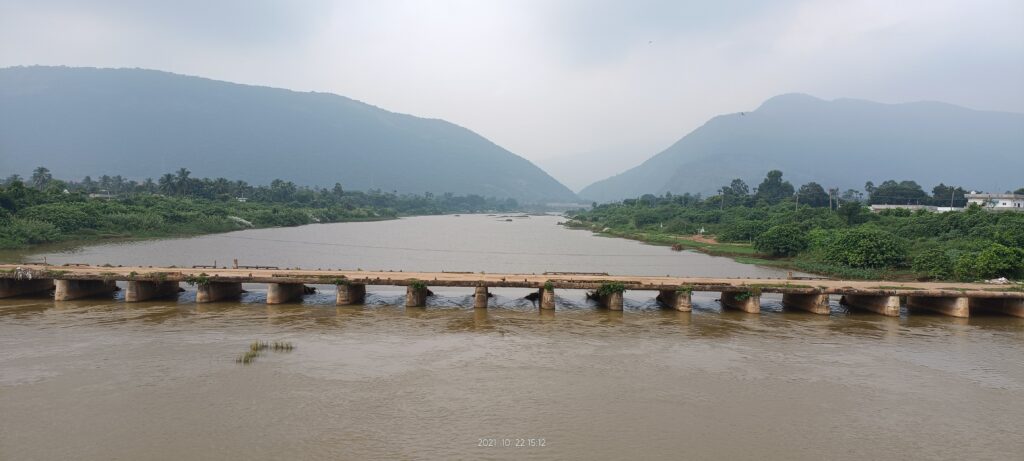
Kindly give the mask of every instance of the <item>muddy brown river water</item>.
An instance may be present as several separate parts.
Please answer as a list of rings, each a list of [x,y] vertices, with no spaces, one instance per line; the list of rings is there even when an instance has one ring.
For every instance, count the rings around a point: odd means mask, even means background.
[[[915,313],[895,318],[846,311],[836,304],[828,317],[782,309],[777,298],[766,295],[760,316],[721,310],[713,294],[695,293],[692,314],[661,310],[646,293],[626,293],[625,312],[612,312],[589,305],[582,292],[561,291],[556,312],[539,312],[519,289],[498,289],[490,310],[471,309],[471,289],[441,289],[425,308],[402,308],[403,291],[392,287],[372,287],[365,306],[336,307],[330,286],[294,305],[265,306],[263,287],[254,284],[239,302],[196,305],[191,290],[172,300],[127,304],[117,297],[57,303],[43,298],[0,299],[0,459],[935,459],[1020,459],[1024,449],[1024,319],[982,316],[962,319]],[[510,223],[492,216],[442,216],[373,223],[338,224],[256,230],[214,236],[92,246],[71,252],[5,256],[61,262],[164,265],[224,264],[236,257],[243,263],[302,267],[509,272],[598,271],[621,274],[782,277],[782,271],[560,228],[557,217],[516,218]],[[254,340],[291,342],[291,352],[265,351],[249,366],[234,362]]]

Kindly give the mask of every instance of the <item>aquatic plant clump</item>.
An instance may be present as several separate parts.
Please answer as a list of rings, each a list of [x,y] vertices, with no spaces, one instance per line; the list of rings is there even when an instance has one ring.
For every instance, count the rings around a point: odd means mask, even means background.
[[[290,342],[284,341],[278,341],[270,342],[257,340],[250,343],[249,350],[236,358],[235,362],[242,364],[251,364],[265,351],[270,350],[274,352],[290,352],[294,349],[294,345]]]

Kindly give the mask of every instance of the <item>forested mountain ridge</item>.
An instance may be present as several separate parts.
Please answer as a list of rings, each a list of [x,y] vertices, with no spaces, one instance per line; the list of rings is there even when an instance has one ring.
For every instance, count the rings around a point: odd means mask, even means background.
[[[337,182],[352,190],[378,189],[402,193],[475,194],[487,197],[513,198],[523,202],[574,201],[575,194],[533,164],[465,128],[443,121],[390,112],[343,96],[243,85],[143,69],[104,69],[33,66],[0,69],[0,171],[25,175],[40,164],[49,167],[56,176],[75,178],[112,172],[139,180],[183,167],[207,177],[231,177],[263,185],[278,177],[305,185],[331,186]]]
[[[827,188],[861,189],[866,181],[879,177],[913,177],[929,188],[941,182],[959,184],[975,189],[1000,191],[1019,186],[1019,172],[1024,170],[1024,114],[978,111],[942,103],[929,102],[886,104],[850,99],[827,101],[800,94],[788,94],[769,99],[755,111],[718,116],[637,167],[584,188],[578,195],[587,200],[609,201],[638,196],[648,193],[659,195],[665,192],[711,194],[737,177],[753,184],[766,170],[783,170],[795,184],[817,181]]]

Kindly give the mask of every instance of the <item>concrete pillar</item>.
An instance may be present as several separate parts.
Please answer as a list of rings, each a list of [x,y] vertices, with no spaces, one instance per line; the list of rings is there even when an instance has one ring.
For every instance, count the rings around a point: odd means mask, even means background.
[[[817,293],[806,294],[790,293],[783,293],[782,305],[787,308],[791,308],[803,310],[813,313],[826,315],[830,314],[829,297],[827,294]]]
[[[898,317],[900,310],[900,302],[898,296],[881,295],[852,295],[848,294],[841,297],[841,302],[850,308],[866,310],[887,316]]]
[[[623,311],[623,292],[612,292],[603,296],[598,296],[597,299],[601,305],[601,306],[614,311]]]
[[[338,284],[337,288],[336,305],[347,305],[360,304],[365,303],[366,285],[362,284]]]
[[[305,286],[300,283],[269,283],[267,293],[267,304],[284,304],[296,300],[300,300],[305,293]]]
[[[236,299],[242,294],[242,284],[238,282],[209,282],[209,283],[197,285],[196,303],[205,303],[214,302],[227,299]]]
[[[156,298],[175,296],[180,292],[179,282],[173,281],[156,282],[150,281],[128,281],[125,293],[125,302],[138,302]]]
[[[675,290],[660,290],[656,300],[666,307],[674,309],[681,312],[688,312],[692,311],[692,303],[691,292],[688,291],[682,292]]]
[[[474,308],[479,309],[486,309],[488,305],[489,296],[488,287],[484,286],[475,287],[474,296]]]
[[[720,304],[725,308],[740,310],[747,313],[760,313],[760,296],[746,292],[721,292]],[[745,293],[750,295],[744,299],[740,299],[740,295]]]
[[[5,279],[0,279],[0,298],[4,298],[35,293],[47,292],[55,288],[53,279],[31,279],[33,280],[3,278]]]
[[[970,308],[968,298],[964,297],[936,297],[908,296],[906,304],[908,309],[923,309],[955,317],[969,317]]]
[[[115,281],[93,280],[55,280],[55,292],[54,299],[57,301],[63,301],[95,296],[102,295],[108,295],[117,289]]]
[[[428,289],[424,287],[422,288],[417,288],[411,285],[407,286],[406,301],[406,307],[425,307],[427,295],[428,295]]]
[[[541,288],[539,292],[540,296],[540,309],[549,310],[555,309],[555,294],[553,289],[549,290]]]
[[[968,302],[970,309],[1003,314],[1018,317],[1024,317],[1024,298],[989,298],[971,297]]]

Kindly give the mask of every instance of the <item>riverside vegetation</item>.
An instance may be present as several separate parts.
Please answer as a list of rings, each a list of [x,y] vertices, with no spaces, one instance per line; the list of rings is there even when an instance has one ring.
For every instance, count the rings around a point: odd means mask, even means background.
[[[23,248],[31,245],[74,240],[159,237],[223,232],[256,227],[294,226],[315,223],[392,219],[401,216],[490,211],[506,212],[521,209],[515,200],[487,198],[476,195],[458,196],[451,194],[402,195],[374,190],[366,192],[344,190],[339,183],[332,188],[311,188],[276,179],[268,185],[253,186],[243,181],[193,178],[187,169],[164,175],[156,181],[148,179],[141,183],[116,176],[103,176],[97,181],[89,177],[77,182],[54,179],[46,168],[39,167],[27,181],[13,174],[0,184],[0,249]],[[102,198],[90,197],[99,192]]]
[[[694,249],[717,255],[729,256],[739,261],[780,266],[834,276],[859,279],[886,279],[975,280],[1003,277],[1018,279],[1024,277],[1024,213],[987,211],[973,205],[960,212],[939,213],[898,209],[872,213],[864,205],[865,195],[852,189],[841,194],[812,182],[797,189],[782,179],[783,173],[773,170],[753,192],[738,178],[709,198],[689,194],[656,196],[650,194],[616,203],[593,205],[591,209],[575,211],[566,225],[656,244],[672,245],[674,249]],[[866,184],[867,203],[910,203],[964,204],[963,188],[938,185],[929,197],[914,181],[887,181],[878,186]]]

